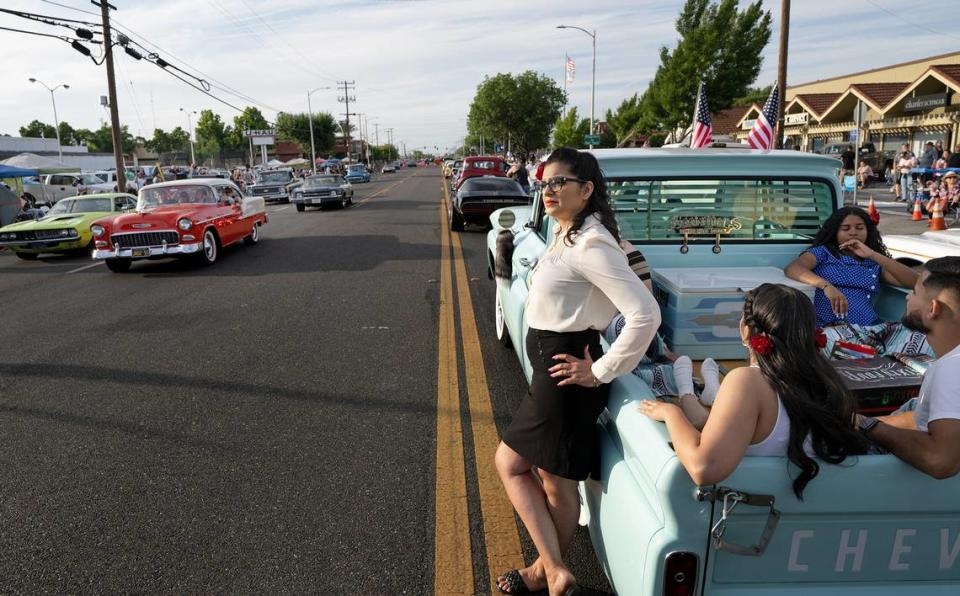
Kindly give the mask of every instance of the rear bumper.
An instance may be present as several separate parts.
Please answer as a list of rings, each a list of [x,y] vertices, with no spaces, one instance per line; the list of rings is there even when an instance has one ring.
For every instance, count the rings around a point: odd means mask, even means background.
[[[98,260],[120,258],[139,259],[172,256],[190,255],[195,254],[201,251],[202,247],[200,243],[169,245],[157,247],[131,248],[123,248],[115,250],[102,250],[98,249],[93,251],[93,258]],[[139,251],[149,251],[149,254],[133,256],[134,250]]]
[[[314,205],[321,205],[331,203],[340,203],[344,197],[341,193],[334,196],[310,197],[301,197],[291,198],[291,202],[295,204]]]

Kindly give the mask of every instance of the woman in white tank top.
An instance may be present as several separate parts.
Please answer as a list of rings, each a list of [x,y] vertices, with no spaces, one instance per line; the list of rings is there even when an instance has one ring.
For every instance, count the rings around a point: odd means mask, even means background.
[[[819,350],[815,314],[811,301],[801,291],[780,284],[764,284],[746,294],[740,326],[741,337],[749,352],[750,366],[734,369],[723,380],[701,432],[693,426],[678,406],[654,400],[642,400],[639,411],[654,419],[665,422],[679,460],[698,486],[720,482],[732,473],[744,456],[786,456],[800,471],[793,481],[794,492],[801,500],[804,486],[818,474],[819,467],[813,457],[835,464],[843,461],[847,456],[866,452],[867,443],[854,426],[855,400]]]

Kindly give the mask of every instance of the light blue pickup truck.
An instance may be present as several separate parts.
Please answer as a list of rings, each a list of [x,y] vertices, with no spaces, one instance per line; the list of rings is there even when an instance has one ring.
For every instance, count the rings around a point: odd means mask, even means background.
[[[654,397],[641,378],[628,374],[613,381],[607,409],[599,421],[601,451],[600,476],[580,484],[594,549],[618,595],[849,595],[960,594],[960,477],[936,481],[889,455],[859,456],[838,466],[822,463],[819,475],[807,486],[802,503],[794,497],[786,458],[747,457],[730,477],[716,486],[696,486],[677,460],[664,425],[638,413],[637,402]],[[762,152],[736,148],[712,148],[693,151],[686,149],[594,150],[605,173],[622,234],[643,252],[653,270],[654,292],[663,309],[661,333],[672,350],[699,359],[712,355],[728,370],[746,357],[736,332],[744,291],[765,282],[787,283],[781,269],[803,250],[842,200],[835,159],[789,151]],[[502,342],[513,345],[529,382],[532,372],[521,342],[527,331],[524,310],[528,276],[543,251],[553,225],[535,193],[531,206],[506,208],[493,213],[487,247],[491,276],[496,263],[498,238],[513,245],[509,279],[498,280],[495,329]],[[899,320],[904,306],[904,292],[887,286],[876,297],[878,312],[887,319]]]

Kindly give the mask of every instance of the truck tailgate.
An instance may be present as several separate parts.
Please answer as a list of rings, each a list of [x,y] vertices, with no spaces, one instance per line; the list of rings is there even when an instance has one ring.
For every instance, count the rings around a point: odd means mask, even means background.
[[[746,556],[719,549],[711,539],[704,576],[703,594],[889,594],[960,594],[960,477],[944,480],[931,479],[889,455],[857,457],[840,466],[821,463],[820,474],[807,485],[802,503],[794,497],[784,458],[746,458],[734,474],[721,485],[750,495],[772,495],[781,517],[764,552],[759,556]],[[757,544],[768,521],[769,508],[739,504],[730,511],[732,500],[727,501],[728,512],[722,540],[745,547]],[[713,504],[713,525],[721,520],[724,503],[720,501]]]

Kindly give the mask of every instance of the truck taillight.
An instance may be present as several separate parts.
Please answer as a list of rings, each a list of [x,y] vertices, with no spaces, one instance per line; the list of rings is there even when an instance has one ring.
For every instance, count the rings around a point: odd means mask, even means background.
[[[698,564],[697,555],[691,552],[674,552],[667,556],[664,567],[664,596],[693,596],[696,592]]]

